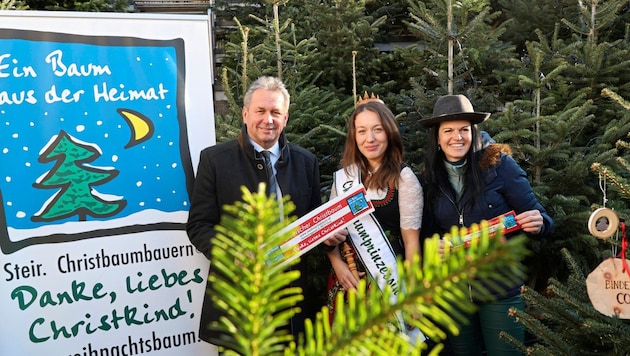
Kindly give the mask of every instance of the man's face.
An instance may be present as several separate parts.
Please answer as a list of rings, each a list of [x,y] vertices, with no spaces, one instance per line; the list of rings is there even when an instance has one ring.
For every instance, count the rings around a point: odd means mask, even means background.
[[[258,89],[253,93],[249,107],[244,107],[242,111],[243,121],[247,128],[248,133],[252,140],[264,148],[267,149],[273,146],[277,141],[288,120],[288,113],[283,95],[280,91],[272,91],[264,89]]]

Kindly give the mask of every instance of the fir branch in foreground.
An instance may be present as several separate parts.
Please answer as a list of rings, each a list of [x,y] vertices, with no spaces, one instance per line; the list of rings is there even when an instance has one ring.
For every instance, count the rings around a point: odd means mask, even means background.
[[[224,207],[225,211],[213,242],[212,257],[212,272],[209,278],[210,283],[214,283],[216,293],[212,297],[219,308],[227,313],[213,329],[228,331],[231,336],[225,355],[258,355],[263,356],[282,354],[285,347],[292,339],[292,335],[282,328],[289,324],[289,319],[297,312],[293,306],[303,299],[302,290],[296,287],[290,287],[291,282],[299,278],[299,271],[286,271],[285,267],[298,263],[297,259],[288,264],[281,260],[269,263],[268,258],[272,248],[290,237],[294,231],[289,231],[285,234],[275,234],[292,221],[287,217],[281,222],[279,204],[275,198],[267,198],[263,183],[255,194],[242,187],[243,201]],[[284,213],[288,216],[296,207],[286,199],[283,203]]]
[[[490,278],[502,282],[516,281],[522,277],[520,261],[527,253],[524,236],[516,236],[505,243],[500,230],[491,239],[487,222],[473,228],[480,234],[467,248],[446,249],[443,255],[439,253],[439,235],[426,241],[421,265],[420,257],[416,256],[414,263],[398,263],[399,278],[403,285],[394,299],[389,299],[393,289],[387,287],[383,292],[377,287],[367,288],[363,281],[357,291],[349,291],[346,300],[340,295],[337,301],[338,308],[332,328],[328,316],[327,308],[323,307],[315,321],[306,320],[304,339],[297,345],[284,329],[294,312],[291,307],[303,298],[300,288],[291,288],[290,283],[298,278],[299,272],[285,270],[288,256],[268,262],[272,248],[288,238],[294,233],[278,234],[290,221],[278,221],[279,209],[277,200],[266,198],[263,184],[256,194],[243,189],[243,201],[227,207],[213,243],[211,280],[216,290],[213,300],[227,314],[212,328],[230,333],[229,346],[223,352],[227,355],[240,355],[269,356],[282,354],[289,355],[420,355],[427,346],[422,342],[411,342],[408,336],[396,327],[401,316],[408,325],[417,327],[427,336],[438,342],[446,337],[445,329],[457,333],[457,324],[467,313],[475,311],[475,306],[468,296],[469,285],[479,291],[487,286],[480,281]],[[290,201],[284,200],[284,210],[288,215],[294,208]],[[443,346],[437,345],[429,354],[437,355]],[[500,290],[498,285],[489,285],[491,289]]]
[[[489,278],[504,282],[521,280],[520,261],[527,253],[525,236],[517,236],[504,243],[500,230],[494,238],[489,237],[487,222],[483,222],[479,227],[480,238],[472,243],[470,247],[446,251],[443,257],[438,252],[439,236],[427,240],[424,247],[423,263],[399,263],[399,278],[404,282],[404,286],[397,296],[396,303],[390,304],[390,287],[383,293],[376,287],[365,289],[365,284],[361,284],[357,291],[348,291],[346,303],[340,295],[337,300],[337,309],[332,328],[329,323],[327,307],[323,308],[314,325],[307,324],[305,342],[300,344],[297,351],[289,350],[284,354],[312,355],[420,355],[426,347],[424,343],[414,343],[393,326],[398,315],[403,315],[406,323],[419,328],[427,336],[438,342],[445,338],[444,328],[457,333],[457,324],[467,313],[475,311],[475,304],[469,300],[468,289],[469,284],[481,289],[481,281]],[[437,354],[442,349],[440,344],[430,354]]]

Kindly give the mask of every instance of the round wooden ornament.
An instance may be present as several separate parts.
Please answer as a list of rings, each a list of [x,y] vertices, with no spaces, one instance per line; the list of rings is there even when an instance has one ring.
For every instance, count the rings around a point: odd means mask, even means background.
[[[588,228],[590,233],[594,236],[600,239],[607,239],[614,235],[618,228],[619,224],[619,219],[615,212],[608,208],[598,208],[593,212],[589,218],[588,223]]]

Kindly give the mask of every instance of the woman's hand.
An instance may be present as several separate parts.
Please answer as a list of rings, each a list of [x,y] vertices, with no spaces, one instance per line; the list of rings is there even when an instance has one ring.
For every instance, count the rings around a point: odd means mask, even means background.
[[[523,231],[535,235],[540,233],[544,225],[544,220],[539,210],[529,210],[515,216],[516,221],[520,226]]]
[[[341,285],[345,290],[355,289],[358,285],[359,281],[352,273],[348,267],[344,262],[344,265],[337,268],[335,268],[335,272],[337,279]],[[360,272],[359,275],[361,276],[365,275],[365,272]]]
[[[327,253],[328,256],[338,281],[345,290],[349,290],[358,287],[359,279],[354,276],[350,268],[341,255],[340,248],[341,247],[337,246],[332,250]],[[365,272],[359,272],[359,278],[365,275]]]
[[[348,232],[345,228],[338,231],[333,234],[323,242],[324,244],[333,247],[331,246],[336,246],[342,243],[347,240]]]

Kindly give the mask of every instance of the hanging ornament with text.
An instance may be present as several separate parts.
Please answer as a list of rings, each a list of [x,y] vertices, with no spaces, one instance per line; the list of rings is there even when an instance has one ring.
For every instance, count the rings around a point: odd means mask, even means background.
[[[626,234],[626,226],[624,222],[619,223],[619,219],[614,211],[605,207],[607,201],[605,184],[602,188],[602,180],[600,176],[600,187],[604,195],[603,207],[595,210],[591,215],[588,222],[589,233],[600,239],[607,239],[615,235],[619,236],[621,231],[621,252],[619,257],[615,245],[612,255],[617,257],[612,257],[605,260],[587,276],[586,282],[589,299],[596,310],[605,315],[622,319],[630,319],[630,264],[626,257],[628,241]]]
[[[628,242],[625,223],[621,222],[622,245],[621,258],[609,258],[605,260],[593,271],[588,276],[586,280],[587,290],[589,298],[595,309],[603,314],[611,317],[616,316],[622,319],[630,319],[630,269],[626,254]]]

